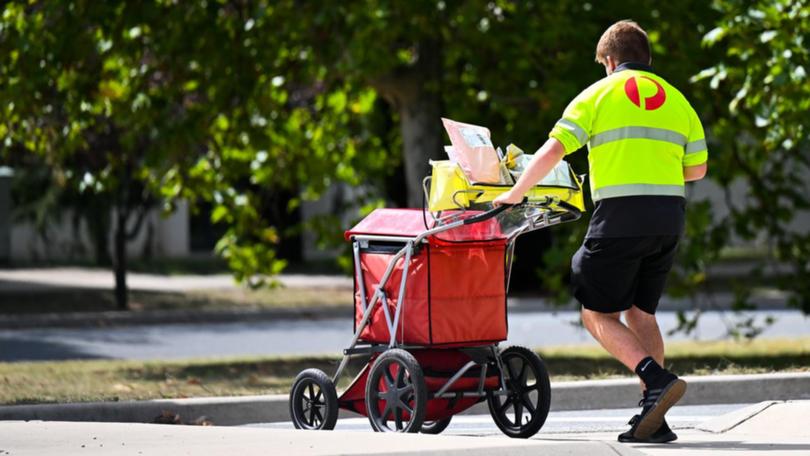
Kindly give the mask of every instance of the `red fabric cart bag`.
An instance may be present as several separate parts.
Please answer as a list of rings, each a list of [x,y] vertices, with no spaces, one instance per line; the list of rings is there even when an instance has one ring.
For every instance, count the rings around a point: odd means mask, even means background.
[[[433,239],[430,243],[421,245],[416,255],[411,258],[406,285],[404,302],[396,337],[400,343],[424,345],[449,345],[482,344],[505,340],[507,336],[506,305],[504,267],[505,241],[500,239],[491,241],[449,242]],[[394,255],[403,244],[369,244],[360,251],[360,264],[365,284],[365,292],[369,301]],[[390,335],[382,307],[378,304],[360,338],[364,342],[388,343]],[[391,319],[394,320],[405,258],[400,258],[384,289]],[[359,324],[364,316],[357,282],[355,288],[355,326]]]
[[[428,293],[428,273],[427,254],[421,253],[411,258],[402,312],[397,330],[397,340],[412,344],[430,344],[430,331]],[[369,303],[374,292],[396,252],[389,246],[388,251],[372,244],[368,249],[361,250],[360,262],[364,280],[367,299]],[[387,343],[391,339],[384,312],[380,304],[377,304],[366,327],[361,334],[360,340],[368,342]],[[392,323],[395,319],[397,302],[403,270],[404,258],[401,258],[397,263],[384,289],[387,300],[381,304],[387,306]],[[359,325],[363,317],[363,310],[359,290],[355,282],[355,329]],[[401,248],[402,244],[394,248]]]

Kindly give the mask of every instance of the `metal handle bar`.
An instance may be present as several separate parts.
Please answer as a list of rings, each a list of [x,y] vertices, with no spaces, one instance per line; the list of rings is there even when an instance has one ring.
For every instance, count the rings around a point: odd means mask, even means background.
[[[423,232],[414,238],[414,245],[418,245],[428,237],[443,232],[451,230],[463,225],[467,225],[487,220],[497,215],[510,208],[528,203],[528,198],[524,198],[522,202],[515,205],[502,205],[481,214],[476,215],[466,219],[453,221],[445,225],[436,226]],[[564,210],[557,222],[564,222],[576,220],[581,217],[581,211],[574,206],[566,202],[561,201],[556,198],[545,197],[542,202],[534,203],[546,208],[552,204],[557,204],[558,207]]]
[[[463,224],[468,225],[481,222],[492,218],[503,212],[508,209],[519,205],[525,203],[529,199],[524,198],[522,202],[517,204],[503,204],[487,211],[483,213],[464,219]]]
[[[576,207],[567,202],[563,201],[558,201],[556,205],[567,212],[561,216],[561,221],[564,222],[578,220],[581,216],[581,211]]]
[[[506,210],[524,204],[528,202],[528,198],[524,198],[520,203],[514,204],[504,204],[477,215],[468,218],[463,220],[463,225],[468,225],[481,222],[493,218]],[[550,199],[540,205],[545,206],[553,203],[566,212],[561,215],[560,221],[564,222],[576,220],[581,217],[581,211],[577,208],[567,202],[558,200],[552,201]]]

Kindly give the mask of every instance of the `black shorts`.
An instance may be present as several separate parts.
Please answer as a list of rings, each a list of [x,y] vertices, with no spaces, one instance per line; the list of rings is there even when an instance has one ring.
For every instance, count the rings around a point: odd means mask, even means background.
[[[572,260],[572,287],[575,298],[587,309],[603,313],[612,313],[628,310],[632,305],[650,314],[654,314],[665,285],[667,276],[673,264],[680,237],[671,235],[619,238],[586,238]]]

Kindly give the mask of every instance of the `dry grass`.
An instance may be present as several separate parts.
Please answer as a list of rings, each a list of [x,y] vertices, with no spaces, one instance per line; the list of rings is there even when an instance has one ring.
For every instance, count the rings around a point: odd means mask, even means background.
[[[810,337],[791,339],[762,339],[750,341],[678,342],[668,344],[666,348],[667,357],[666,361],[667,367],[680,375],[697,375],[763,373],[778,371],[810,371]],[[617,361],[613,360],[602,348],[591,346],[561,346],[538,350],[547,364],[551,375],[559,380],[567,379],[602,378],[628,376],[629,372]]]
[[[285,392],[298,372],[309,367],[318,367],[325,370],[331,370],[335,360],[323,358],[250,358],[218,360],[163,361],[151,362],[103,360],[44,362],[0,363],[0,403],[9,404],[59,402],[107,401],[263,394]]]

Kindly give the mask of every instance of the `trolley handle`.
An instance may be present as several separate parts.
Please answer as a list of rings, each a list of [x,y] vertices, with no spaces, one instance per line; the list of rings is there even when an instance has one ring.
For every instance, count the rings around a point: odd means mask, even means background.
[[[516,204],[503,204],[493,208],[483,213],[464,219],[463,224],[468,225],[481,222],[492,218],[498,215],[506,210],[524,203],[528,201],[528,198],[524,198],[520,203]]]
[[[581,216],[581,211],[576,207],[564,201],[558,201],[556,205],[567,212],[561,217],[561,221],[564,222],[578,220]]]

